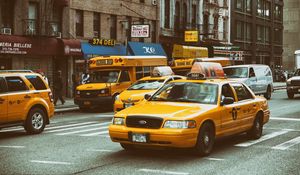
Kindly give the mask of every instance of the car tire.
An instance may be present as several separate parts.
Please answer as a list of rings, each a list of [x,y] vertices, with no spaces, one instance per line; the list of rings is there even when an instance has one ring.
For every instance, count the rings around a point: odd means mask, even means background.
[[[121,147],[125,150],[129,150],[127,151],[132,150],[134,149],[134,146],[132,144],[120,143]]]
[[[210,154],[213,148],[214,143],[215,139],[215,132],[214,128],[212,124],[208,122],[205,122],[201,127],[199,131],[199,132],[196,145],[194,149],[196,154],[202,156],[206,156]]]
[[[38,108],[34,108],[29,111],[24,127],[27,132],[27,133],[32,134],[37,134],[42,133],[46,125],[46,115],[44,111],[42,109]]]
[[[264,97],[268,100],[272,99],[271,98],[272,92],[270,85],[269,87],[268,85],[266,93],[265,92]]]
[[[251,139],[256,140],[254,139],[258,139],[262,136],[263,126],[263,122],[262,115],[260,114],[258,114],[255,119],[253,123],[253,125],[251,129],[247,132],[248,137]]]
[[[287,95],[289,99],[293,99],[294,97],[294,93],[289,91],[287,91]]]

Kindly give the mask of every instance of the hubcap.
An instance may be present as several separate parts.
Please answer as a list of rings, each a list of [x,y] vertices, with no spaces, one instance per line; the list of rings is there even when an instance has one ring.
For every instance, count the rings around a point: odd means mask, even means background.
[[[255,125],[257,131],[261,130],[260,129],[260,122],[258,120],[256,123],[256,127]]]
[[[35,113],[34,115],[33,113],[32,120],[32,124],[33,128],[38,130],[42,128],[43,124],[43,116],[39,113]]]
[[[204,136],[204,143],[207,147],[209,145],[210,139],[207,131]]]

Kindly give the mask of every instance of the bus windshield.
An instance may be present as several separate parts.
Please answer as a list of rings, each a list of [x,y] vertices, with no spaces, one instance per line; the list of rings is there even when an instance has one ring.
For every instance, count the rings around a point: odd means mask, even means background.
[[[246,67],[236,67],[232,68],[225,68],[223,69],[228,79],[229,78],[248,78],[248,68]]]
[[[157,89],[163,85],[164,80],[140,80],[138,81],[128,88],[128,90],[153,90]]]
[[[118,70],[108,70],[106,71],[101,71],[93,72],[91,76],[90,82],[88,83],[116,83],[118,80],[119,75],[120,71]]]

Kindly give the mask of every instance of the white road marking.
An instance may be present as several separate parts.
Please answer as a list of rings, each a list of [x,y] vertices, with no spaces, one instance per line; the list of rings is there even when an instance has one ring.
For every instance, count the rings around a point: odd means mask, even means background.
[[[296,132],[300,132],[300,130],[291,129],[285,128],[278,128],[268,127],[264,127],[264,129],[273,130],[280,130],[287,131]]]
[[[22,128],[18,127],[20,128],[9,129],[5,129],[0,131],[0,133],[6,132],[17,131],[21,131],[21,130],[25,131],[23,127]]]
[[[83,122],[85,123],[80,123],[65,125],[51,127],[51,126],[45,128],[45,130],[59,129],[64,128],[70,127],[83,125],[92,124],[99,123],[97,122]]]
[[[96,152],[115,152],[113,150],[99,149],[87,149],[87,151]]]
[[[85,134],[79,135],[82,136],[88,136],[86,137],[91,136],[95,136],[109,133],[109,131],[103,131],[94,133]]]
[[[275,132],[262,136],[260,139],[248,141],[243,143],[237,144],[234,146],[241,147],[248,147],[261,142],[265,141],[278,136],[281,135],[282,135],[289,132],[290,131],[278,131],[276,132]]]
[[[272,147],[272,149],[283,150],[285,150],[295,145],[300,143],[300,136],[298,137],[297,137],[293,139],[283,143],[276,146]]]
[[[205,158],[206,160],[217,161],[224,161],[226,159],[214,158]]]
[[[300,119],[298,118],[285,118],[277,117],[273,117],[275,118],[270,118],[270,120],[276,120],[289,121],[300,121]]]
[[[79,130],[70,132],[60,133],[55,135],[67,135],[79,133],[91,131],[99,130],[103,129],[107,129],[109,127],[107,126],[103,126],[105,127],[94,128],[82,130]]]
[[[14,148],[18,149],[25,148],[25,146],[14,146],[4,145],[0,145],[0,148]]]
[[[47,133],[58,132],[70,130],[78,129],[90,127],[99,126],[107,125],[109,122],[105,122],[107,123],[102,123],[87,125],[81,126],[68,128],[53,130],[45,132]]]
[[[46,161],[36,160],[32,160],[29,162],[36,163],[50,164],[63,165],[70,165],[73,163],[65,162],[51,161]]]
[[[189,175],[189,173],[183,172],[168,171],[161,170],[151,169],[139,169],[138,171],[149,173],[164,174],[179,175]]]

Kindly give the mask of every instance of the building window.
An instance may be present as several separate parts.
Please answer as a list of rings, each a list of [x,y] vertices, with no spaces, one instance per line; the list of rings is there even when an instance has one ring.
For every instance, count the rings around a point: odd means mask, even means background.
[[[183,5],[183,25],[184,29],[187,29],[188,18],[187,5],[185,2]]]
[[[244,37],[246,41],[252,41],[252,29],[251,31],[252,28],[250,23],[245,23],[244,27],[245,25],[245,29],[244,36],[246,37]]]
[[[178,32],[180,28],[181,25],[180,20],[180,12],[181,14],[180,9],[180,5],[178,1],[177,0],[175,7],[175,14],[174,18],[175,18],[174,28],[175,32]]]
[[[197,29],[197,6],[196,5],[192,5],[192,28]]]
[[[26,32],[27,34],[31,34],[33,35],[37,34],[37,27],[38,11],[38,4],[34,2],[29,2],[28,13],[27,28]]]
[[[170,0],[165,0],[165,23],[164,27],[166,28],[170,28]]]
[[[94,12],[94,13],[93,17],[94,15],[93,22],[93,27],[94,37],[96,37],[100,38],[101,36],[101,25],[100,27],[101,21],[101,14],[96,12]]]
[[[3,0],[1,1],[0,12],[0,19],[1,23],[2,23],[0,27],[9,28],[13,29],[13,25],[14,13],[12,11],[14,8],[14,1],[8,0]]]
[[[240,11],[243,11],[243,0],[236,0],[235,6],[236,4],[236,9]]]
[[[252,11],[252,0],[246,0],[245,9],[247,13],[251,13]]]
[[[237,21],[236,24],[236,39],[241,40],[242,40],[242,22],[241,21]]]
[[[251,13],[252,9],[252,0],[235,0],[235,6],[236,10],[247,13]]]
[[[76,36],[84,37],[83,36],[83,11],[81,10],[76,10],[76,20],[75,18],[76,22]]]
[[[264,15],[266,18],[270,18],[271,14],[270,15],[271,9],[270,11],[271,7],[271,3],[270,2],[266,2],[265,5]]]
[[[278,5],[275,5],[274,13],[275,19],[276,20],[282,21],[282,7]]]
[[[117,37],[117,16],[115,15],[111,15],[110,22],[111,23],[110,26],[110,39],[115,39],[116,41]]]
[[[261,0],[257,0],[257,16],[259,16],[263,17],[264,15],[264,3],[263,2],[265,1]]]
[[[257,27],[257,41],[259,42],[263,42],[264,40],[263,41],[264,35],[263,26],[259,25],[257,25],[256,29]]]
[[[274,31],[274,42],[278,44],[282,44],[282,30],[277,28],[275,28]]]

